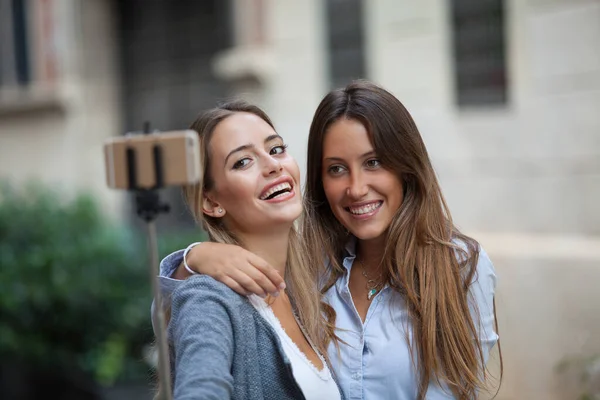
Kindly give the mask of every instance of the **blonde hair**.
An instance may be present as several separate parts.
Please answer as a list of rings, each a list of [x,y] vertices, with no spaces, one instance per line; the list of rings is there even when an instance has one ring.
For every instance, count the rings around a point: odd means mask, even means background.
[[[204,194],[213,187],[210,168],[210,156],[209,147],[212,135],[217,125],[226,118],[236,113],[251,113],[261,118],[274,129],[274,125],[266,114],[259,108],[244,101],[237,100],[222,104],[204,113],[192,123],[191,128],[198,132],[200,145],[202,169],[203,173],[199,183],[183,187],[184,197],[195,219],[207,232],[210,240],[214,242],[241,245],[233,233],[226,229],[221,219],[212,217],[202,213],[202,201]],[[321,298],[315,277],[317,272],[315,268],[311,268],[307,258],[307,251],[297,231],[296,226],[291,226],[290,231],[289,242],[287,252],[287,262],[285,278],[286,289],[294,310],[308,338],[322,355],[326,357],[327,346],[325,331],[325,321],[321,311]]]
[[[309,247],[324,250],[313,252],[315,265],[323,265],[326,256],[332,266],[328,282],[323,290],[330,288],[344,271],[339,261],[343,256],[344,246],[351,236],[330,209],[321,180],[322,168],[323,141],[329,127],[341,118],[356,120],[365,126],[377,154],[385,168],[397,174],[403,183],[404,200],[389,227],[382,266],[389,285],[402,294],[406,302],[412,327],[411,355],[418,377],[418,399],[424,399],[430,380],[445,382],[456,398],[462,400],[476,398],[478,390],[484,387],[486,373],[481,345],[468,303],[469,288],[475,276],[479,253],[479,245],[475,240],[463,234],[454,226],[424,144],[415,123],[409,113],[397,98],[377,85],[364,81],[356,81],[342,89],[332,91],[323,99],[315,113],[309,133],[307,180],[305,192],[305,213],[303,231]],[[457,245],[455,241],[462,242],[464,247]]]

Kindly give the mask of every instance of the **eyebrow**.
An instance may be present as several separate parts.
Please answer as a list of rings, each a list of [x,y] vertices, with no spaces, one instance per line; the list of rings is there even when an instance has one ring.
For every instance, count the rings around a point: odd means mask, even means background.
[[[245,144],[234,149],[226,156],[224,164],[226,165],[228,161],[229,158],[234,154],[238,152],[254,148],[255,146],[252,144]],[[280,135],[276,134],[271,135],[264,139],[265,144],[276,139],[283,139]]]
[[[338,157],[328,157],[324,159],[327,161],[332,161],[341,162],[346,161],[342,158]],[[365,153],[360,156],[360,158],[365,158],[372,155],[376,155],[376,152],[373,150],[370,151]]]

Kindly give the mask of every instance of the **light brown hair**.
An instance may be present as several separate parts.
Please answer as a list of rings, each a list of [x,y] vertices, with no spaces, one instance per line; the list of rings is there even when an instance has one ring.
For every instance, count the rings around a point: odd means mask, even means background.
[[[196,221],[201,224],[209,236],[210,240],[215,242],[240,245],[233,233],[226,229],[221,219],[208,216],[202,212],[202,201],[204,194],[213,187],[210,168],[210,153],[209,148],[212,135],[217,125],[226,118],[236,113],[251,113],[261,118],[274,129],[274,125],[266,114],[259,108],[244,101],[238,100],[222,104],[202,114],[190,127],[199,133],[202,169],[202,177],[199,183],[184,187],[183,191],[185,199]],[[315,277],[317,272],[308,262],[304,241],[300,238],[295,226],[290,228],[290,238],[288,246],[285,280],[288,295],[292,303],[294,310],[311,342],[316,346],[318,351],[325,357],[327,348],[325,329],[326,322],[321,311],[321,298]]]
[[[418,399],[424,399],[430,380],[446,384],[457,399],[473,399],[484,385],[486,374],[482,349],[475,324],[469,310],[468,292],[475,276],[479,253],[479,245],[475,240],[461,233],[454,225],[421,136],[410,114],[397,98],[377,85],[364,81],[356,81],[342,89],[335,90],[326,95],[315,112],[309,135],[303,233],[309,247],[320,251],[313,251],[315,265],[324,265],[326,260],[330,260],[331,272],[323,292],[331,287],[344,271],[340,263],[344,256],[344,247],[351,235],[335,217],[328,203],[321,180],[324,137],[332,123],[342,118],[359,121],[366,129],[376,153],[385,168],[397,174],[403,184],[404,200],[388,229],[383,262],[383,272],[389,284],[405,298],[412,328],[411,354],[418,378]]]

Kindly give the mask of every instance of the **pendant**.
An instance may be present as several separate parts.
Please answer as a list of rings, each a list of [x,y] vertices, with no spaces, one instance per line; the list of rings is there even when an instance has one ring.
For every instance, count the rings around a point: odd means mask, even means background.
[[[368,292],[368,300],[371,300],[373,297],[377,292],[377,290],[375,289],[370,289]]]

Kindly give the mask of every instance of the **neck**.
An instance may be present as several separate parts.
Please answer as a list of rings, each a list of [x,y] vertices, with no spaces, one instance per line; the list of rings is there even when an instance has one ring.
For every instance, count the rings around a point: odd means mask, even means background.
[[[356,252],[359,259],[363,264],[366,269],[374,271],[380,269],[382,263],[387,236],[384,234],[377,238],[366,240],[358,240]]]
[[[244,248],[262,258],[274,268],[285,278],[285,273],[287,261],[287,255],[290,231],[289,228],[284,231],[275,229],[271,232],[258,234],[239,234],[238,236]]]

